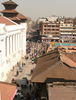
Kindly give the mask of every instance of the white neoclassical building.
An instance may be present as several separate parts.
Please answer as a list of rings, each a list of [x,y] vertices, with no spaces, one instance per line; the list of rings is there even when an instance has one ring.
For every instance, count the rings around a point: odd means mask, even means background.
[[[7,73],[11,70],[13,66],[17,64],[17,62],[19,62],[21,58],[22,57],[26,55],[26,35],[27,25],[26,23],[18,24],[17,24],[14,22],[5,17],[1,16],[0,17],[0,81],[5,81],[7,78]]]

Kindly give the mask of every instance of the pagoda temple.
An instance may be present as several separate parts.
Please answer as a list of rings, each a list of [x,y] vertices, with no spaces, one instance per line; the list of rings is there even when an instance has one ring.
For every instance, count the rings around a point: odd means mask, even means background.
[[[27,21],[27,18],[23,15],[16,11],[16,7],[18,6],[16,3],[11,0],[4,2],[1,4],[3,5],[5,9],[0,12],[4,15],[3,16],[7,17],[13,21],[19,24]]]

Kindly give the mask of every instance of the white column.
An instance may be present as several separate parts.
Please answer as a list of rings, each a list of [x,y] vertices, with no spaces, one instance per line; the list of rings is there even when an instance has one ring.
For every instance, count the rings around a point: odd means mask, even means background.
[[[17,51],[17,33],[16,35],[16,53]]]
[[[17,35],[17,53],[18,51],[18,33]]]
[[[10,36],[10,56],[12,53],[12,36]]]
[[[13,53],[13,34],[12,36],[12,55]]]
[[[26,55],[26,33],[23,33],[23,50]]]
[[[21,51],[21,32],[19,35],[19,47]]]
[[[23,50],[23,35],[22,37],[23,34],[21,32],[21,50]]]
[[[23,33],[21,33],[21,38],[22,42],[21,40],[22,45],[21,50],[22,48],[22,55],[23,53]],[[23,56],[24,56],[24,55],[23,54]]]
[[[16,35],[16,53],[18,49],[18,42],[17,33]]]
[[[18,35],[18,52],[19,50],[19,33]]]
[[[9,57],[10,55],[10,35],[9,37]]]
[[[14,40],[15,50],[16,53],[16,33],[14,36]]]
[[[7,37],[7,56],[9,56],[9,37]]]
[[[16,46],[15,41],[15,35],[13,35],[13,52],[15,55],[15,44]]]
[[[13,37],[13,55],[14,53],[14,48],[15,50],[14,45],[14,34]]]
[[[7,47],[7,36],[5,39],[5,55],[7,58],[7,50],[8,52]]]

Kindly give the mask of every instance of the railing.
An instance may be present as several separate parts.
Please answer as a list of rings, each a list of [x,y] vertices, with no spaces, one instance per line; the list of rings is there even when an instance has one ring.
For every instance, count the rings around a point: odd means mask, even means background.
[[[76,43],[55,43],[55,46],[76,46]]]

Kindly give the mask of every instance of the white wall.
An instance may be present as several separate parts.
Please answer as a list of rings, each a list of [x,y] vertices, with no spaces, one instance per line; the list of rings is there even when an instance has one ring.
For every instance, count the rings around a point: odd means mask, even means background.
[[[17,62],[19,62],[21,58],[22,57],[26,55],[26,38],[27,24],[25,23],[26,24],[14,25],[7,26],[3,24],[0,25],[2,27],[0,27],[2,31],[0,31],[0,81],[5,81],[7,77],[7,73],[11,70],[13,66],[17,64]]]

